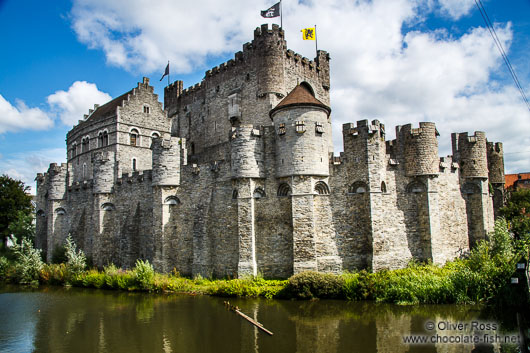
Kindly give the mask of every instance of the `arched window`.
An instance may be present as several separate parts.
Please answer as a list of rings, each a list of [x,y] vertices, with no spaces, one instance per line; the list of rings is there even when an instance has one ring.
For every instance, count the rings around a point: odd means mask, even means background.
[[[72,146],[72,158],[75,158],[77,155],[77,143],[73,143]]]
[[[83,163],[82,172],[82,178],[85,179],[86,179],[87,175],[87,167],[86,163]]]
[[[386,184],[383,180],[381,183],[381,192],[383,193],[387,193],[387,189]]]
[[[99,132],[98,135],[98,147],[103,147],[103,132]]]
[[[58,215],[64,215],[66,214],[66,210],[63,208],[57,208],[56,210],[55,208],[55,213]]]
[[[169,196],[165,199],[164,204],[171,205],[177,205],[181,203],[178,197],[176,196]]]
[[[427,190],[426,186],[421,182],[416,180],[408,184],[406,190],[409,193],[419,193],[426,192]]]
[[[160,137],[160,134],[157,132],[153,132],[151,135],[151,146],[153,141],[153,140]]]
[[[315,191],[320,195],[328,195],[330,194],[330,190],[328,185],[324,182],[322,181],[318,181],[315,185]]]
[[[132,170],[135,171],[137,170],[137,162],[136,158],[132,158]]]
[[[353,194],[363,194],[367,192],[368,191],[368,187],[366,183],[361,181],[356,181],[358,182],[354,182],[349,188],[348,193]]]
[[[108,146],[109,144],[109,140],[108,133],[109,132],[105,131],[103,133],[103,143],[102,141],[103,146]]]
[[[279,185],[278,189],[277,196],[289,196],[291,193],[291,189],[288,183],[283,183]]]
[[[232,195],[232,199],[237,199],[238,197],[238,190],[236,189],[234,189]]]
[[[130,134],[129,132],[130,140],[130,145],[133,146],[138,146],[139,144],[139,133],[137,129],[131,129]]]
[[[254,190],[253,194],[253,198],[257,198],[256,199],[262,198],[266,196],[265,192],[262,187],[258,187]]]
[[[101,208],[105,211],[114,211],[115,209],[114,205],[111,203],[106,203],[102,204]]]

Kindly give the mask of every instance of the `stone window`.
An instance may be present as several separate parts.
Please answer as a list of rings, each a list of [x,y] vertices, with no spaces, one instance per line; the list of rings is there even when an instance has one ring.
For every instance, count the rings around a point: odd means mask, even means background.
[[[330,190],[328,185],[324,182],[322,181],[318,181],[315,185],[315,191],[320,195],[328,195],[330,194]]]
[[[295,131],[298,133],[304,133],[306,131],[305,126],[305,125],[304,121],[295,121]]]
[[[181,203],[178,197],[176,196],[168,196],[163,203],[171,206],[178,205]]]
[[[419,193],[426,192],[427,190],[426,186],[421,182],[419,181],[414,181],[410,183],[409,183],[406,189],[407,192],[410,193]]]
[[[135,171],[137,170],[137,162],[136,158],[132,158],[132,170]]]
[[[85,179],[86,179],[87,175],[87,164],[85,163],[83,163],[82,172],[82,178]]]
[[[260,199],[258,198],[262,198],[266,196],[264,189],[260,187],[258,187],[254,190],[253,194],[253,198]]]
[[[354,182],[349,188],[348,193],[353,194],[362,194],[367,193],[368,189],[368,187],[366,183],[361,181],[356,181],[358,182]]]
[[[151,147],[152,145],[153,140],[160,137],[160,134],[157,132],[153,132],[151,135]]]
[[[315,131],[320,134],[324,133],[324,129],[322,123],[318,123],[318,121],[316,124]]]
[[[64,215],[66,214],[66,210],[63,208],[57,208],[56,210],[55,208],[55,213],[58,215]]]
[[[102,204],[101,208],[103,209],[101,210],[108,211],[114,211],[115,209],[114,205],[111,203],[105,203],[103,204]]]
[[[108,136],[108,132],[105,130],[106,131],[99,132],[98,135],[98,147],[101,147],[108,146],[109,142]]]
[[[143,111],[145,114],[149,114],[150,112],[150,107],[146,105],[143,106]]]
[[[283,183],[279,185],[277,193],[277,196],[289,196],[291,193],[291,189],[288,183]]]
[[[139,133],[137,129],[132,129],[129,134],[130,138],[130,145],[133,146],[138,146],[139,142]]]
[[[83,153],[88,151],[89,149],[89,137],[86,137],[82,139],[82,143],[81,152]]]
[[[278,135],[284,135],[286,132],[286,128],[284,123],[280,123],[282,124],[279,124],[278,131]]]
[[[232,199],[237,199],[238,197],[238,190],[236,189],[234,189],[232,195]]]
[[[75,158],[77,155],[77,143],[73,143],[72,146],[72,158]]]
[[[387,193],[387,189],[386,184],[383,180],[381,183],[381,192],[383,193]]]

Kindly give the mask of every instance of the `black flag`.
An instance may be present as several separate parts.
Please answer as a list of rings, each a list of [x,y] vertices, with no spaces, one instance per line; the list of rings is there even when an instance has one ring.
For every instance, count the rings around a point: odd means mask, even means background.
[[[169,61],[165,69],[165,71],[163,75],[160,80],[161,82],[163,78],[167,75],[169,75]]]
[[[279,17],[280,15],[280,2],[277,3],[269,8],[269,9],[262,11],[261,12],[261,16],[265,18],[270,18]]]

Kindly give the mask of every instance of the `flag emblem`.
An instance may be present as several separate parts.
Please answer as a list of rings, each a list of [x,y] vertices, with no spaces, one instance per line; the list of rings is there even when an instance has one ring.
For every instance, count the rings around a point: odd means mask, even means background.
[[[279,17],[280,15],[280,2],[277,3],[269,8],[269,9],[261,11],[261,16],[265,18],[270,18]]]
[[[165,76],[169,75],[169,61],[165,69],[165,71],[163,75],[160,80],[161,82],[162,80]]]
[[[303,40],[315,40],[315,28],[313,27],[311,28],[306,28],[301,30],[301,31],[303,34]]]

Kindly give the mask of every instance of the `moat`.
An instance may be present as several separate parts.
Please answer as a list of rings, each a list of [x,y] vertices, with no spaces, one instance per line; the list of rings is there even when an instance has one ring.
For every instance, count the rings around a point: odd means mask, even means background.
[[[205,296],[164,295],[55,287],[42,287],[38,289],[10,286],[0,288],[0,352],[280,352],[499,352],[500,344],[472,345],[433,343],[422,345],[403,344],[403,336],[420,335],[440,341],[452,337],[458,341],[468,337],[509,337],[517,329],[502,326],[476,306],[438,305],[402,306],[369,302],[355,302],[324,300],[318,301],[299,301],[229,298],[230,302],[273,332],[274,336],[268,336],[234,313],[226,309],[222,302],[228,299]],[[467,328],[459,329],[458,324],[467,325]],[[429,330],[429,325],[434,325],[434,329]]]

